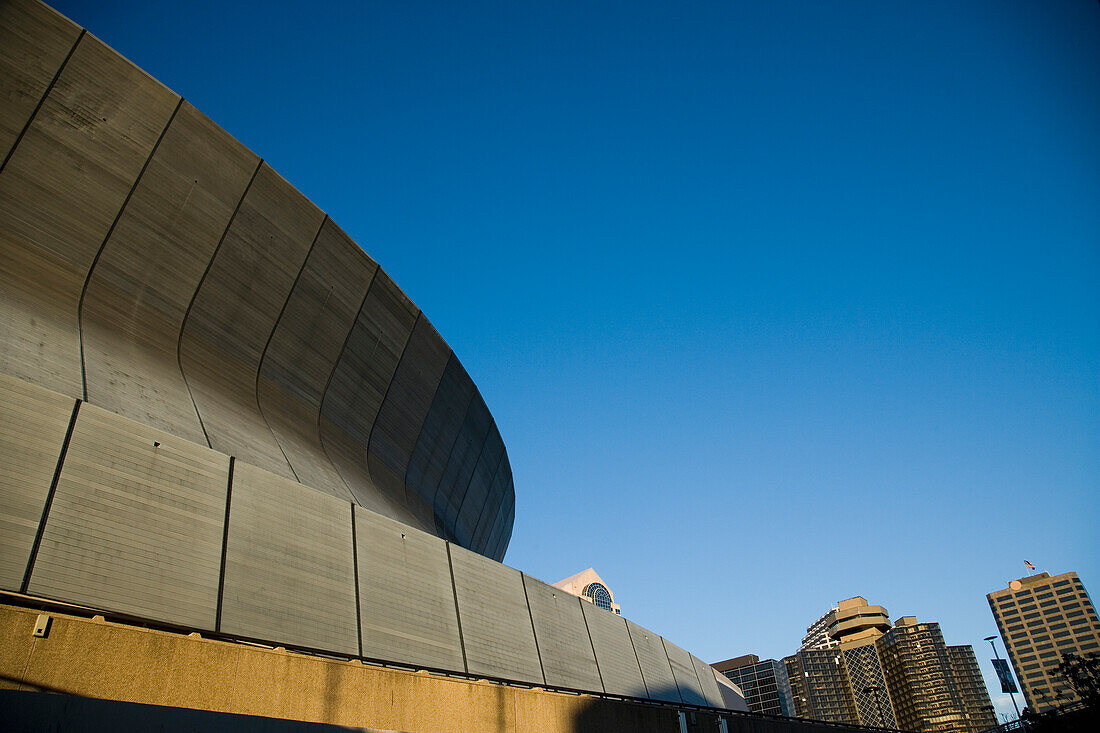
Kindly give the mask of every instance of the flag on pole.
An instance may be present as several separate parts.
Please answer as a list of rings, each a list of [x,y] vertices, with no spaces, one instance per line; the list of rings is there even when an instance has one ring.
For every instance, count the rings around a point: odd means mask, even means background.
[[[1029,561],[1025,560],[1024,563],[1025,567],[1030,570],[1035,570],[1035,565],[1034,565]]]

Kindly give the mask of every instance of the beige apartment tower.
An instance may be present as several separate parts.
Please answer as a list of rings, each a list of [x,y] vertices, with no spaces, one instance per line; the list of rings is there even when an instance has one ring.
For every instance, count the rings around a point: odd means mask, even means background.
[[[972,647],[968,645],[947,646],[948,655],[963,709],[972,730],[983,730],[994,727],[997,723],[996,715]]]
[[[1034,710],[1043,711],[1078,701],[1078,697],[1068,682],[1057,670],[1064,654],[1071,653],[1086,657],[1100,654],[1100,620],[1085,588],[1075,572],[1068,572],[1053,576],[1043,572],[1011,581],[1008,588],[988,593],[987,598],[1028,706]]]
[[[798,716],[833,722],[895,728],[922,733],[978,733],[996,724],[992,705],[970,646],[946,646],[938,623],[918,623],[915,617],[902,617],[892,627],[885,607],[871,605],[860,596],[842,601],[808,628],[801,651],[785,659]]]
[[[979,682],[972,647],[949,647],[945,644],[938,623],[918,622],[915,617],[907,616],[900,619],[876,644],[891,694],[899,728],[922,733],[964,733],[981,731],[996,724],[988,694]]]
[[[895,719],[888,690],[874,645],[877,639],[891,628],[888,613],[884,607],[870,604],[864,598],[858,596],[842,601],[808,627],[801,650],[785,660],[798,716],[833,722],[886,727],[895,727]]]

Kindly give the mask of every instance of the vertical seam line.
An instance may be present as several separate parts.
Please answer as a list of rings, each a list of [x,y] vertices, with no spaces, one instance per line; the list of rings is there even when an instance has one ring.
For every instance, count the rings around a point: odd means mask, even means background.
[[[639,672],[643,682],[643,686],[646,691],[646,696],[651,699],[649,691],[648,684],[645,679],[645,675],[632,636],[630,632],[630,628],[625,619],[622,619],[625,628],[626,628],[629,640],[636,659],[636,663],[638,664]]]
[[[487,512],[491,512],[490,503],[493,497],[493,488],[504,464],[504,460],[507,456],[507,451],[502,438],[502,451],[501,456],[493,472],[486,491],[486,497],[473,528],[470,541],[476,548],[478,538],[483,535],[482,529],[483,523],[487,518]],[[481,554],[487,554],[489,537],[485,535],[484,540],[484,546],[477,551]],[[502,504],[505,492],[502,480],[500,499]],[[494,521],[496,512],[493,512]]]
[[[296,481],[302,483],[289,459],[278,438],[267,419],[259,398],[260,377],[265,356],[296,287],[318,240],[321,232],[329,219],[328,215],[324,213],[320,226],[315,234],[276,319],[257,363],[254,396],[260,416],[284,458]]]
[[[580,606],[582,618],[585,625],[597,670],[603,691],[606,695],[608,692],[605,681],[602,676],[602,672],[595,648],[594,643],[583,605],[585,602],[577,595],[577,601]]]
[[[477,531],[481,524],[482,519],[491,496],[492,488],[504,459],[506,455],[506,450],[501,437],[501,443],[502,451],[497,463],[490,474],[490,478],[486,487],[486,492],[484,501],[478,514],[477,520],[474,522],[469,539],[470,549],[474,549],[475,542],[477,535]],[[495,426],[495,419],[491,423],[491,431]],[[482,555],[481,551],[475,549],[475,551]],[[458,516],[461,517],[461,508]],[[463,504],[467,498],[464,496]],[[467,496],[469,491],[469,485],[467,491]],[[499,437],[499,428],[497,432]]]
[[[489,427],[483,438],[475,461],[472,467],[470,476],[466,483],[466,487],[463,492],[462,496],[455,513],[452,527],[444,527],[444,531],[457,540],[457,528],[458,520],[461,515],[461,510],[478,465],[484,452],[485,447],[488,442],[489,435],[492,425],[491,417]],[[448,508],[452,503],[448,502]]]
[[[382,411],[387,401],[394,382],[404,360],[409,345],[423,312],[418,308],[417,313],[398,360],[392,373],[382,400],[372,423],[365,448],[367,474],[376,488],[385,494],[386,488],[380,485],[373,475],[370,465],[371,447],[374,432],[382,415]],[[407,501],[404,506],[408,508]]]
[[[446,532],[444,524],[445,516],[445,510],[442,517],[436,514],[435,508],[438,501],[440,489],[442,486],[452,459],[457,442],[463,433],[473,400],[475,392],[475,388],[470,380],[471,387],[470,395],[466,405],[460,425],[449,451],[448,456],[439,480],[436,485],[432,500],[433,516],[437,531],[442,534]]]
[[[85,277],[77,307],[78,335],[80,350],[82,390],[82,397],[86,401],[88,397],[87,380],[87,372],[85,360],[85,344],[83,330],[83,313],[85,297],[96,267],[106,246],[113,234],[147,169],[183,103],[185,98],[180,97],[175,108],[138,174],[97,251]]]
[[[216,610],[215,629],[217,633],[221,633],[224,594],[225,574],[227,559],[231,502],[235,463],[235,456],[230,456],[228,469],[226,505],[224,517],[222,547]]]
[[[353,503],[359,503],[358,498],[352,490],[351,486],[329,454],[322,432],[321,423],[326,398],[333,379],[357,325],[366,303],[367,298],[375,281],[376,274],[380,268],[376,264],[369,281],[359,308],[356,312],[340,349],[333,361],[332,367],[318,400],[317,413],[317,440],[326,459],[339,478],[344,484]]]
[[[435,404],[436,397],[439,396],[447,370],[451,362],[455,357],[453,350],[451,350],[442,370],[426,412],[420,426],[416,439],[413,443],[409,456],[409,460],[405,468],[403,479],[403,484],[405,491],[405,499],[406,505],[409,505],[409,489],[408,480],[409,470],[411,466],[429,417]],[[423,501],[425,497],[418,492],[415,492]],[[423,502],[427,507],[427,501]]]
[[[464,672],[469,674],[469,667],[466,653],[457,592],[457,587],[454,575],[453,561],[451,553],[451,543],[445,541],[452,588],[452,594],[454,599],[460,647],[462,655]]]
[[[543,684],[547,685],[546,675],[541,656],[541,651],[539,647],[538,639],[533,618],[533,611],[531,607],[525,581],[525,574],[519,571],[516,572],[520,572],[521,580],[521,584],[523,588],[525,597],[525,603],[528,609],[535,646],[541,674],[543,679]]]
[[[683,699],[683,695],[679,689],[679,683],[676,677],[675,671],[672,665],[671,660],[668,654],[667,648],[664,637],[660,637],[662,645],[662,650],[664,651],[671,675],[679,697],[681,698],[681,703],[687,702]]]
[[[82,401],[77,398],[74,403],[61,449],[43,508],[41,516],[32,545],[24,575],[20,588],[21,593],[27,593],[33,569],[41,544],[44,535],[45,527],[56,491]]]
[[[177,342],[177,365],[186,388],[201,429],[208,446],[213,448],[200,412],[195,401],[184,369],[182,365],[182,345],[188,321],[197,297],[214,262],[243,204],[260,170],[264,166],[264,161],[261,157],[235,208],[227,223],[219,240],[194,291],[180,324]]]
[[[352,558],[353,562],[354,586],[356,610],[356,619],[358,650],[359,658],[363,657],[362,621],[361,612],[360,589],[359,578],[357,533],[355,515],[355,503],[349,503],[349,507],[351,511]]]
[[[44,103],[50,94],[74,53],[86,33],[86,29],[81,28],[79,34],[38,102],[4,159],[0,166],[0,173],[4,169],[18,147],[24,136],[31,127]]]

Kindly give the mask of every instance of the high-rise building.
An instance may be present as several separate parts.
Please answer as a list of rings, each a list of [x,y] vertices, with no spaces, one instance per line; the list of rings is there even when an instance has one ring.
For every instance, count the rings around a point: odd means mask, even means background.
[[[937,623],[918,623],[914,617],[903,617],[892,628],[885,608],[868,604],[861,596],[843,601],[808,628],[801,651],[784,660],[798,716],[843,723],[906,729],[923,733],[975,733],[995,724],[992,707],[977,667],[971,647],[946,647]]]
[[[942,636],[938,623],[918,622],[915,617],[907,616],[898,620],[894,627],[879,640],[876,645],[894,705],[897,723],[901,729],[923,733],[962,733],[979,729],[970,727],[952,667],[952,660]]]
[[[837,609],[834,607],[813,622],[806,630],[806,634],[803,638],[800,650],[809,649],[817,649],[833,647],[838,645],[837,641],[830,637],[829,630],[834,623]]]
[[[971,730],[984,730],[994,727],[997,723],[996,715],[972,647],[968,645],[951,645],[946,648],[962,704],[963,711],[967,718]]]
[[[891,626],[886,608],[870,604],[863,598],[858,596],[842,601],[808,627],[801,651],[785,660],[798,714],[802,717],[846,723],[892,727],[895,722],[888,692],[874,644]]]
[[[798,717],[836,723],[858,725],[860,720],[843,656],[839,649],[806,649],[784,659]]]
[[[1100,655],[1100,624],[1095,607],[1076,573],[1069,572],[1053,576],[1042,572],[1010,582],[1008,588],[988,593],[987,598],[1028,706],[1035,710],[1044,711],[1079,700],[1077,694],[1058,670],[1064,654],[1071,653],[1083,656]]]
[[[751,712],[794,717],[796,713],[786,669],[783,663],[773,659],[760,660],[757,655],[749,654],[713,664],[714,668],[739,687],[743,691]]]
[[[589,568],[581,572],[553,584],[553,587],[563,590],[602,609],[621,615],[621,606],[614,601],[614,595],[606,584],[593,568]]]

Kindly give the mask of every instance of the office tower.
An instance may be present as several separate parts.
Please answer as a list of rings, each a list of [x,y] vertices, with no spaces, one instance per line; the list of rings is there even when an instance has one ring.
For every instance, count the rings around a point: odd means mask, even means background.
[[[806,628],[806,634],[803,638],[800,650],[809,649],[817,649],[833,647],[838,645],[837,641],[830,637],[829,630],[834,625],[837,608],[833,607]]]
[[[1085,588],[1075,572],[1068,572],[1053,576],[1042,572],[1010,582],[1008,588],[988,593],[987,598],[1028,706],[1034,710],[1043,711],[1077,701],[1079,697],[1058,670],[1064,654],[1071,653],[1084,657],[1100,654],[1100,620]]]
[[[836,723],[857,725],[861,723],[843,655],[839,649],[806,649],[784,659],[798,717]]]
[[[991,705],[970,647],[946,647],[937,623],[918,623],[914,617],[903,617],[892,628],[885,608],[869,604],[861,596],[842,601],[809,628],[804,644],[812,644],[784,660],[798,717],[934,733],[976,733],[994,724]]]
[[[879,639],[876,645],[893,703],[898,726],[902,729],[924,733],[949,733],[981,730],[971,726],[964,709],[964,703],[955,679],[952,660],[937,623],[918,622],[915,617],[907,616],[898,620],[893,628]]]
[[[885,681],[874,646],[876,640],[891,627],[886,608],[869,604],[864,598],[858,596],[842,601],[808,627],[801,651],[785,660],[798,716],[822,720],[889,727],[894,726],[894,717]]]
[[[963,711],[968,721],[970,729],[979,731],[994,727],[997,723],[997,718],[977,662],[973,648],[968,645],[948,645],[947,650],[957,689],[961,699]]]
[[[621,608],[619,604],[615,603],[613,594],[607,585],[597,573],[591,567],[581,572],[553,584],[553,587],[561,589],[590,603],[599,608],[621,615]]]
[[[712,666],[741,689],[752,712],[792,717],[796,715],[790,685],[784,664],[774,659],[760,660],[757,655],[749,654],[716,663]]]

